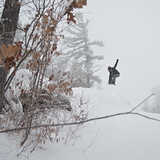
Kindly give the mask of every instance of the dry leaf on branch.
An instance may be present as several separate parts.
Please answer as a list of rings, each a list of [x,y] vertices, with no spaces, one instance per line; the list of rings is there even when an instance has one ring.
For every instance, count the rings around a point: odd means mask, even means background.
[[[49,77],[49,81],[53,80],[54,74]]]
[[[68,25],[70,21],[74,23],[76,23],[76,20],[74,18],[76,17],[72,14],[74,13],[69,12],[68,14],[67,12],[67,19],[68,23],[67,21]]]
[[[53,27],[48,26],[46,32],[48,34],[51,32],[55,31],[55,28]]]
[[[87,0],[74,0],[72,4],[72,7],[75,8],[83,8],[84,5],[87,5]]]
[[[11,45],[9,44],[7,48],[6,45],[2,44],[1,49],[2,52],[1,55],[3,58],[15,56],[16,52],[18,52],[19,48],[17,45]]]

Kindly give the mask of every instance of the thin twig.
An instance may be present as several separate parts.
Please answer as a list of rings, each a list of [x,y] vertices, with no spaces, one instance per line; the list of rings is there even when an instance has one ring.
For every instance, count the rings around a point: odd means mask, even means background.
[[[132,112],[136,109],[146,101],[155,94],[153,93],[145,99],[139,104],[130,111],[131,112]]]
[[[92,142],[90,144],[86,149],[84,149],[82,153],[83,153],[89,148],[90,148],[95,141],[98,135],[99,131],[99,128],[98,131]]]
[[[93,118],[86,120],[77,122],[69,123],[52,124],[40,125],[34,126],[30,126],[30,129],[36,128],[47,127],[64,126],[73,125],[77,125],[87,123],[89,122],[103,119],[110,118],[123,115],[127,115],[132,114],[147,118],[148,119],[149,119],[153,120],[158,121],[160,122],[160,119],[153,118],[139,113],[134,112],[132,112],[136,109],[141,105],[152,96],[155,94],[153,92],[151,95],[144,100],[138,105],[130,111],[119,113],[114,114],[110,115],[103,116],[101,117]],[[10,132],[14,131],[23,130],[27,129],[27,127],[21,127],[19,128],[9,129],[0,131],[0,133]]]
[[[148,119],[160,122],[160,119],[155,118],[151,117],[145,115],[140,113],[132,112],[133,113],[129,113],[131,114],[140,116]]]

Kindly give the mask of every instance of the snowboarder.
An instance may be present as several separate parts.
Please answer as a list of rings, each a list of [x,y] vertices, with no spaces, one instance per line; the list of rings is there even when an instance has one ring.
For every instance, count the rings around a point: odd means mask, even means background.
[[[115,86],[115,82],[116,78],[120,76],[120,74],[118,70],[116,70],[116,69],[119,59],[117,59],[115,64],[114,67],[110,67],[110,65],[108,68],[109,74],[110,72],[109,76],[109,80],[108,84],[114,84]]]

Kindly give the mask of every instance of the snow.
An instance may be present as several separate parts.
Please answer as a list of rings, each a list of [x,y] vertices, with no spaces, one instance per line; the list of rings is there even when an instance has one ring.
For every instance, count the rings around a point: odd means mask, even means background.
[[[18,157],[17,158],[17,154],[23,149],[18,147],[18,140],[7,134],[0,134],[0,159],[11,160],[15,160],[19,159],[24,160],[67,160],[130,160],[160,160],[160,148],[159,150],[160,142],[160,123],[156,121],[150,120],[146,118],[141,117],[137,115],[122,115],[110,118],[94,121],[89,122],[83,124],[76,134],[77,137],[72,140],[68,139],[66,144],[62,139],[59,143],[46,142],[46,144],[40,145],[31,154],[29,149],[27,150]],[[116,90],[116,86],[108,86],[106,90],[87,89],[81,88],[74,88],[74,97],[81,97],[87,104],[88,114],[88,118],[98,117],[128,111],[129,111],[135,106],[130,106],[128,102],[119,95]],[[144,114],[148,116],[160,119],[160,115],[156,114],[148,113],[143,112],[139,107],[136,111]]]

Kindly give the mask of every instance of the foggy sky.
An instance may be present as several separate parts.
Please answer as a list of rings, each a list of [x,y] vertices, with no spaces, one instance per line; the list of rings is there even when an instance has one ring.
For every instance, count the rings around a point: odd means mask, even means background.
[[[99,1],[88,0],[88,5],[82,10],[85,14],[84,17],[92,21],[89,24],[89,38],[92,40],[100,40],[104,42],[105,47],[101,48],[94,48],[94,52],[105,56],[105,60],[102,64],[103,66],[100,71],[100,75],[103,80],[103,89],[107,89],[108,75],[107,66],[113,66],[117,58],[120,60],[117,69],[121,72],[121,77],[117,79],[117,84],[114,90],[123,96],[127,99],[134,105],[139,103],[151,93],[150,90],[160,84],[160,0],[104,0],[97,0]],[[114,87],[113,85],[108,87]]]

